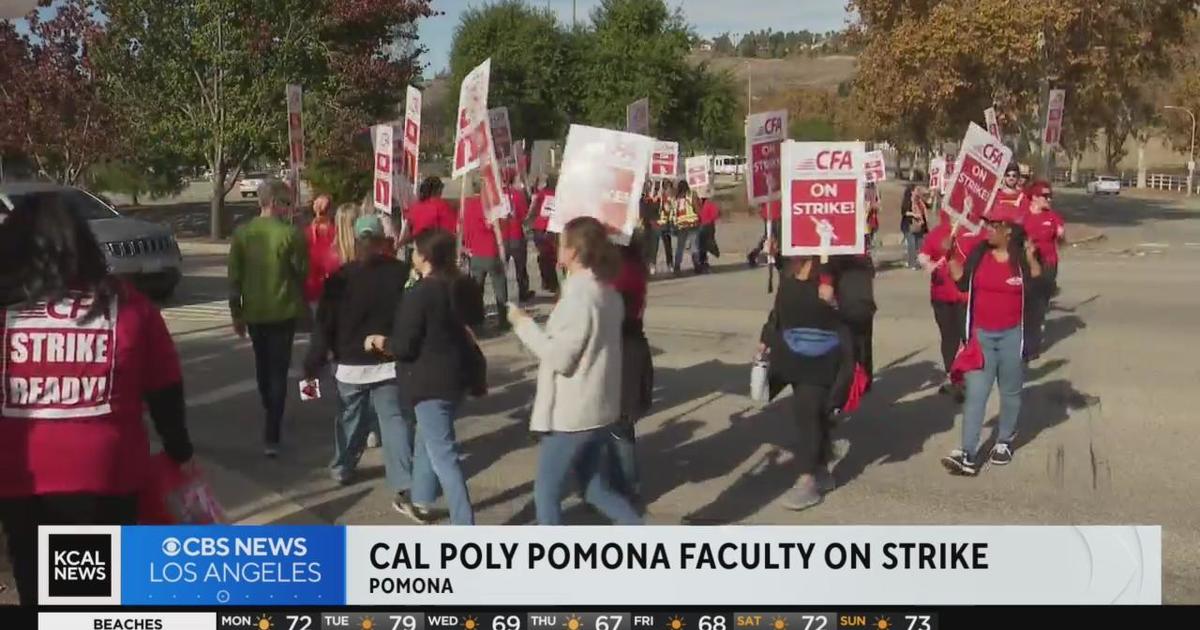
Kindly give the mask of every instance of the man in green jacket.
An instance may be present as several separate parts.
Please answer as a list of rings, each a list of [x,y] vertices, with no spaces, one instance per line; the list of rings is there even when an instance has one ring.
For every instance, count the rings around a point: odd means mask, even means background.
[[[268,179],[259,186],[258,195],[261,214],[237,229],[233,235],[228,262],[230,289],[230,307],[234,330],[239,337],[250,336],[255,357],[257,385],[266,415],[264,455],[272,458],[278,456],[281,437],[281,429],[289,383],[288,373],[297,321],[303,313],[302,285],[308,269],[308,260],[304,237],[298,229],[284,218],[290,213],[291,190],[280,180]]]

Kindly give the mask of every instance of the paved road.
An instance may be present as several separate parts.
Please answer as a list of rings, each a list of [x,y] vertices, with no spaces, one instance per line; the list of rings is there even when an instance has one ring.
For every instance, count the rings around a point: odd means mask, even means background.
[[[1067,251],[1059,277],[1063,290],[1048,325],[1051,348],[1029,373],[1021,424],[1022,443],[1012,466],[969,479],[948,477],[937,460],[958,443],[956,407],[938,394],[937,342],[924,274],[898,269],[882,272],[877,284],[876,356],[880,379],[864,407],[836,431],[846,451],[835,472],[841,487],[818,508],[798,514],[781,509],[777,500],[796,478],[789,449],[793,439],[786,400],[761,410],[747,398],[748,358],[770,302],[764,272],[747,270],[740,255],[756,237],[753,223],[722,224],[720,238],[727,255],[716,275],[653,282],[647,322],[657,370],[654,414],[639,425],[639,447],[651,523],[866,524],[1161,524],[1164,528],[1164,595],[1171,602],[1200,603],[1200,542],[1194,501],[1194,387],[1200,376],[1194,356],[1197,269],[1200,261],[1200,207],[1124,198],[1092,201],[1077,195],[1059,195],[1070,219],[1085,219],[1108,230],[1108,240]],[[209,245],[210,253],[188,256],[188,276],[176,301],[164,308],[184,359],[192,432],[232,518],[245,523],[403,523],[390,509],[377,451],[366,454],[363,481],[342,489],[327,478],[333,401],[290,403],[286,453],[276,462],[260,457],[260,423],[248,344],[231,337],[223,304],[223,256]],[[533,392],[532,362],[510,337],[486,342],[494,393],[470,404],[458,425],[472,497],[481,523],[530,523],[534,451],[525,424]],[[596,522],[586,511],[575,507],[567,514],[570,522]]]

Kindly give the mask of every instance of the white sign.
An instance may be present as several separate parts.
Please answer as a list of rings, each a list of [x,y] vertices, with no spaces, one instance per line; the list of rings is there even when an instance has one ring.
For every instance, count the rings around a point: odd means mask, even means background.
[[[650,129],[649,101],[647,97],[627,105],[627,114],[626,131],[630,133],[645,135],[649,135]]]
[[[453,178],[459,178],[478,167],[490,141],[486,138],[488,122],[487,104],[490,76],[490,58],[471,71],[464,79],[460,89],[460,95],[456,121],[456,131],[453,170]]]
[[[929,166],[929,177],[928,184],[930,188],[936,192],[940,193],[942,189],[942,183],[945,177],[946,161],[944,157],[935,157],[930,159]]]
[[[866,218],[865,187],[865,147],[861,142],[788,142],[783,143],[784,184],[782,194],[784,214],[782,218],[782,251],[785,256],[861,254],[865,252]]]
[[[1060,145],[1065,107],[1065,90],[1057,89],[1050,91],[1043,138],[1043,143],[1048,147],[1055,147]]]
[[[867,182],[872,183],[878,183],[886,180],[886,164],[884,155],[882,151],[872,151],[866,153],[864,158],[865,164],[864,168]]]
[[[987,108],[985,111],[985,122],[988,132],[996,138],[1000,138],[1001,134],[997,114],[995,108]]]
[[[654,143],[651,138],[634,134],[573,124],[569,131],[562,167],[562,173],[556,190],[554,214],[550,217],[549,230],[558,233],[574,218],[584,216],[596,218],[607,227],[612,238],[622,244],[627,243],[639,221],[640,200]]]
[[[1162,597],[1162,531],[1156,526],[907,526],[569,527],[497,526],[412,528],[351,526],[346,529],[346,604],[354,606],[509,606],[518,601],[525,605],[630,606],[793,606],[797,604],[836,606],[1035,605],[1161,604]]]
[[[674,180],[679,178],[679,146],[677,142],[655,141],[649,167],[650,176],[654,179],[661,179]]]
[[[553,157],[553,152],[554,142],[550,140],[535,140],[532,144],[530,163],[530,174],[536,177],[544,177],[549,175],[554,170]]]
[[[952,183],[943,207],[955,220],[974,219],[968,214],[986,212],[991,206],[1002,181],[1002,176],[1012,157],[1012,151],[999,140],[972,122],[964,137],[952,177]]]
[[[686,180],[691,191],[703,198],[712,197],[712,158],[706,155],[687,158],[685,162]]]
[[[781,200],[781,144],[787,137],[788,117],[787,109],[750,115],[747,124],[746,146],[747,166],[747,192],[749,202],[752,206]]]
[[[499,107],[489,111],[489,119],[491,128],[492,138],[495,144],[495,153],[503,169],[505,174],[512,173],[515,177],[518,167],[517,157],[512,136],[509,114],[507,107]]]
[[[403,159],[401,171],[412,185],[415,193],[419,177],[419,163],[423,96],[420,90],[410,85],[407,90],[406,106],[403,133],[402,150]]]
[[[373,133],[374,159],[374,207],[381,212],[390,215],[392,211],[393,197],[393,187],[392,174],[394,153],[393,134],[393,125],[375,125]]]

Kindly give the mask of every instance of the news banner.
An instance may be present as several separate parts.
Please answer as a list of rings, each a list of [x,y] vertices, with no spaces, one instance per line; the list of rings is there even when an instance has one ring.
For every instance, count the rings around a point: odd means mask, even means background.
[[[335,630],[838,630],[842,629],[907,630],[984,626],[977,622],[964,627],[962,606],[1162,604],[1161,528],[1145,526],[1113,527],[861,527],[857,526],[591,527],[133,526],[129,527],[43,527],[39,529],[37,610],[12,611],[0,617],[0,628],[52,628],[56,630]]]

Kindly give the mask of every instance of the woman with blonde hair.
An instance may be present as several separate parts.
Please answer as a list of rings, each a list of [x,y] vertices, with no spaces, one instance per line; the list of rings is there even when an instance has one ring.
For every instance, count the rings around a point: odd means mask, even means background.
[[[343,265],[356,259],[356,241],[354,233],[354,223],[360,215],[359,205],[352,203],[344,203],[339,205],[335,214],[335,225],[336,233],[335,246],[339,259]]]

